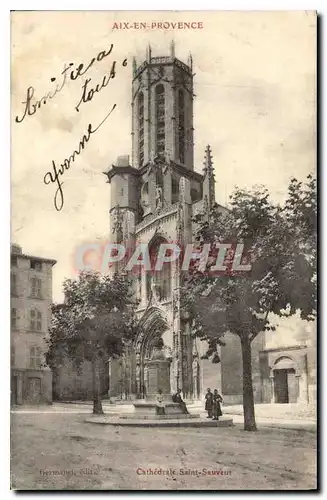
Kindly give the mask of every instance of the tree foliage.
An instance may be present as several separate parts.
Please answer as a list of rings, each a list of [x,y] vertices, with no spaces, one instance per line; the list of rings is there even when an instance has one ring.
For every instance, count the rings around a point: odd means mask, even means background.
[[[274,328],[269,322],[269,313],[280,315],[293,315],[299,309],[302,319],[313,320],[316,314],[316,221],[317,215],[316,184],[312,176],[308,176],[307,182],[302,183],[294,179],[290,181],[287,199],[283,205],[277,205],[270,198],[268,191],[263,187],[257,187],[252,190],[236,189],[231,197],[230,210],[221,210],[220,206],[215,205],[207,218],[205,214],[196,215],[197,231],[196,237],[200,251],[205,243],[211,243],[211,253],[205,270],[200,270],[199,261],[195,261],[191,272],[184,277],[184,306],[190,315],[195,336],[208,340],[209,348],[207,355],[217,361],[217,345],[223,345],[224,334],[230,332],[238,336],[241,342],[243,365],[243,403],[246,430],[256,430],[254,412],[253,391],[251,373],[251,343],[260,332]],[[228,243],[233,246],[228,250],[224,263],[227,270],[218,273],[210,271],[216,261],[218,251],[214,246],[219,243]],[[242,264],[251,264],[251,270],[240,272],[233,269],[236,244],[244,244]]]
[[[55,304],[52,308],[52,320],[49,332],[47,360],[50,367],[55,369],[64,364],[68,357],[78,369],[84,361],[91,361],[93,370],[94,404],[94,413],[102,413],[102,409],[99,391],[99,363],[112,357],[117,357],[123,353],[126,346],[133,340],[137,328],[135,316],[135,309],[136,305],[131,281],[125,275],[117,274],[115,276],[101,275],[97,273],[84,272],[76,279],[66,279],[63,284],[65,299],[64,304]]]

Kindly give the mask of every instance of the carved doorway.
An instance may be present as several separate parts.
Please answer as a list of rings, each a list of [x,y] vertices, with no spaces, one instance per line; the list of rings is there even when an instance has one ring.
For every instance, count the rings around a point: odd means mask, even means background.
[[[169,326],[162,310],[156,307],[151,307],[144,315],[141,321],[141,332],[136,341],[136,383],[137,397],[143,399],[146,397],[147,387],[147,363],[151,358],[154,349],[157,344],[159,339],[163,339],[164,343],[164,349],[166,356],[170,354],[170,349],[163,337],[165,337],[165,333],[169,330]]]

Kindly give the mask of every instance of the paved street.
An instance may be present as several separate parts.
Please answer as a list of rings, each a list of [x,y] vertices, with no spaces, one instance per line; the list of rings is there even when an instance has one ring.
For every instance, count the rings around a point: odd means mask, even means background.
[[[172,489],[214,490],[235,489],[315,489],[316,464],[315,459],[316,442],[314,432],[263,427],[256,433],[245,433],[239,423],[233,428],[172,429],[123,428],[118,426],[99,426],[84,422],[86,413],[91,409],[84,405],[69,405],[71,413],[65,413],[61,405],[46,408],[49,412],[26,413],[27,408],[12,414],[12,487],[16,489]]]
[[[308,407],[301,405],[267,405],[255,405],[256,421],[259,428],[266,427],[274,427],[286,429],[316,431],[316,420],[314,408]],[[60,414],[60,413],[92,414],[92,402],[76,402],[74,403],[55,403],[49,406],[18,406],[13,409],[13,413],[18,412],[24,414],[30,414],[42,412]],[[133,411],[133,407],[130,403],[126,404],[110,404],[104,400],[103,407],[105,414],[115,416],[122,414],[127,415]],[[223,407],[223,413],[226,418],[232,418],[235,424],[243,424],[243,409],[241,405]],[[200,414],[203,419],[207,416],[202,405],[204,404],[188,405],[189,412],[193,413]]]
[[[298,403],[292,404],[275,404],[256,404],[255,409],[256,417],[261,418],[285,419],[302,420],[316,420],[316,406]],[[243,415],[243,409],[242,405],[229,405],[224,407],[224,413],[236,415]]]

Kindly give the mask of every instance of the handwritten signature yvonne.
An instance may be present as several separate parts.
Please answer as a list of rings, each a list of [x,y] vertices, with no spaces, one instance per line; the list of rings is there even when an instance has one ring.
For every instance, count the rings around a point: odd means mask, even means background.
[[[57,211],[61,211],[64,205],[63,182],[60,181],[60,177],[71,167],[71,163],[75,162],[76,156],[80,155],[86,144],[90,139],[91,135],[98,131],[108,118],[116,107],[115,103],[112,108],[109,112],[99,124],[94,128],[92,124],[88,124],[87,132],[83,136],[79,143],[78,148],[74,150],[72,154],[62,162],[58,170],[54,160],[52,160],[52,165],[53,171],[48,171],[45,175],[43,180],[46,185],[57,183],[57,189],[54,196],[54,206]]]

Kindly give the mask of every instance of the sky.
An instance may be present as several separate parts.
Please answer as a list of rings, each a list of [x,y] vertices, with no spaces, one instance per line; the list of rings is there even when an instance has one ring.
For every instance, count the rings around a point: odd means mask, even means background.
[[[57,263],[53,269],[53,297],[55,302],[63,300],[61,287],[64,277],[74,277],[72,257],[79,243],[109,239],[110,186],[103,174],[121,154],[131,154],[131,103],[132,57],[136,57],[138,64],[143,62],[147,45],[151,43],[153,56],[169,55],[171,39],[175,41],[176,57],[185,62],[190,51],[193,57],[194,85],[195,170],[202,172],[204,151],[207,144],[211,145],[216,175],[216,200],[225,205],[235,186],[247,188],[260,184],[267,186],[274,200],[282,202],[286,195],[288,182],[294,176],[302,180],[316,168],[316,87],[316,18],[313,12],[161,12],[25,12],[12,12],[11,96],[12,100],[11,147],[12,165],[12,241],[22,246],[24,253],[56,259]],[[53,160],[58,166],[76,149],[90,122],[94,129],[111,110],[115,103],[116,107],[63,176],[64,207],[59,212],[55,209],[53,199],[56,188],[54,184],[44,185],[44,175],[52,169]],[[113,47],[109,55],[94,63],[86,73],[73,80],[68,77],[62,90],[30,116],[17,123],[16,116],[21,120],[24,113],[27,88],[34,87],[34,98],[40,99],[63,80],[62,72],[71,62],[75,70],[81,62],[85,66],[102,51],[108,51],[112,43]],[[203,28],[195,30],[116,30],[113,23],[126,22],[190,21],[203,22]],[[116,60],[116,76],[88,102],[84,103],[76,110],[86,78],[91,78],[90,87],[95,87],[111,69]],[[127,67],[122,64],[127,58]]]

